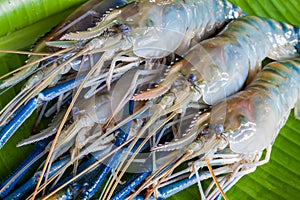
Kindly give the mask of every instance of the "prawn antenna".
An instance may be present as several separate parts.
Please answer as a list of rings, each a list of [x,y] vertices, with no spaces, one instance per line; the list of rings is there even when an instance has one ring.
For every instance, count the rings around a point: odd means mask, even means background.
[[[220,185],[213,171],[213,169],[210,163],[210,159],[209,158],[205,158],[205,161],[209,170],[210,174],[211,173],[214,183],[215,181],[216,186],[220,191],[222,195],[225,200],[228,200],[228,198],[223,190]]]

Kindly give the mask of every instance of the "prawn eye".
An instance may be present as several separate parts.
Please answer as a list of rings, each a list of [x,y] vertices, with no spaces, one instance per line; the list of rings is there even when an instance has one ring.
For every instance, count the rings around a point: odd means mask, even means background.
[[[123,34],[128,34],[130,31],[130,27],[127,25],[123,24],[119,27],[121,31]]]
[[[190,74],[188,78],[188,82],[193,83],[197,80],[197,76],[194,74]]]
[[[243,115],[239,115],[239,119],[242,125],[243,124],[244,124],[248,122],[247,118]]]
[[[218,124],[217,126],[216,124],[215,131],[217,134],[220,134],[224,132],[224,128],[223,124]]]
[[[146,27],[153,27],[154,25],[154,21],[151,19],[149,18],[144,21],[146,22],[144,22]]]

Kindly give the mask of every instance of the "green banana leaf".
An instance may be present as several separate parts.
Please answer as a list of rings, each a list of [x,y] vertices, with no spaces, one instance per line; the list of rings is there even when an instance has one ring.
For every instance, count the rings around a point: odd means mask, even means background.
[[[32,46],[39,38],[43,36],[64,19],[75,9],[87,0],[6,0],[0,0],[0,49],[9,50],[30,50]],[[31,134],[36,116],[36,113],[24,124],[0,151],[0,181],[10,174],[30,152],[34,146],[27,146],[19,148],[16,148],[16,144],[23,139],[27,138]],[[4,74],[24,64],[27,58],[26,55],[0,53],[0,75]],[[0,96],[0,106],[1,108],[9,102],[9,100],[13,98],[20,89],[21,88],[17,86]]]
[[[296,199],[300,193],[300,156],[300,136],[299,121],[295,119],[291,115],[274,143],[270,162],[263,166],[258,167],[256,171],[242,178],[227,194],[230,199]],[[29,50],[31,45],[40,37],[49,31],[63,19],[77,6],[86,0],[0,0],[0,49],[14,49]],[[255,15],[272,18],[278,20],[300,26],[300,0],[231,0],[235,3],[240,6],[250,15]],[[0,181],[13,171],[32,149],[32,146],[17,148],[15,147],[18,142],[29,136],[34,125],[34,119],[29,119],[0,151]],[[28,56],[13,54],[4,54],[0,53],[0,74],[3,74],[23,64]],[[201,199],[196,185],[170,198],[171,199]],[[0,96],[0,107],[3,107],[10,99],[14,97],[20,88],[16,87]]]

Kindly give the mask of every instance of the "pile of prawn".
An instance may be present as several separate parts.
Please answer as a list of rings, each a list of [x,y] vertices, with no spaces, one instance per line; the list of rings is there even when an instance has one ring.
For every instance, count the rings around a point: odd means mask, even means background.
[[[273,142],[294,106],[296,117],[300,116],[298,109],[300,73],[300,59],[296,48],[300,38],[300,28],[270,19],[246,15],[240,8],[225,0],[180,1],[166,0],[153,1],[145,0],[108,0],[100,1],[90,0],[44,38],[36,44],[27,62],[23,67],[1,77],[0,89],[6,90],[26,79],[21,91],[0,111],[0,148],[4,146],[11,136],[35,110],[39,111],[36,126],[45,118],[53,118],[47,128],[20,142],[19,146],[35,143],[34,151],[22,164],[17,171],[1,184],[0,197],[6,199],[40,198],[47,199],[88,199],[100,194],[100,199],[149,199],[166,198],[194,184],[198,184],[199,192],[203,199],[227,198],[225,193],[243,176],[254,171],[259,166],[268,162]],[[18,188],[19,181],[36,161],[44,161],[32,178]],[[262,61],[267,57],[275,61],[262,68]],[[203,188],[201,182],[208,179],[211,183],[207,188]],[[180,171],[176,168],[188,163],[187,168]]]

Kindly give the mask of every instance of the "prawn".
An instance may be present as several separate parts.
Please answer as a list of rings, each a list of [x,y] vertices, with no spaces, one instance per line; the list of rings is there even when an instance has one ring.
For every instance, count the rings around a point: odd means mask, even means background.
[[[97,37],[110,28],[115,28],[124,35],[120,42],[130,46],[136,56],[147,58],[161,58],[166,56],[171,53],[175,52],[176,50],[185,51],[189,48],[189,45],[193,39],[199,41],[215,32],[216,29],[221,27],[226,22],[230,20],[235,19],[244,14],[240,8],[227,1],[210,1],[212,0],[196,1],[192,0],[186,1],[169,1],[163,0],[154,2],[146,0],[140,1],[130,1],[128,5],[112,11],[100,22],[94,27],[85,32],[69,33],[65,34],[61,39],[66,40],[85,40]],[[123,43],[127,40],[129,43]]]
[[[211,117],[208,124],[195,123],[194,127],[195,131],[200,126],[205,126],[204,130],[200,132],[199,139],[188,146],[188,152],[187,160],[200,156],[198,161],[193,162],[192,169],[197,173],[198,169],[207,165],[204,160],[209,159],[211,163],[217,166],[227,167],[228,173],[219,177],[221,187],[227,191],[243,176],[255,170],[257,166],[267,163],[270,157],[271,149],[272,145],[280,130],[284,125],[289,115],[292,108],[295,108],[295,115],[299,120],[299,110],[298,106],[299,100],[300,63],[300,58],[294,58],[296,59],[273,62],[265,66],[245,89],[233,95],[213,106],[210,112]],[[212,191],[210,186],[205,193],[207,199],[214,199],[218,196],[220,191],[216,189]],[[261,159],[264,150],[266,150],[265,158]],[[158,184],[164,182],[161,178]],[[182,185],[190,181],[188,179]],[[168,170],[167,174],[172,171]],[[232,168],[233,164],[236,167]]]
[[[76,73],[80,69],[81,73],[86,73],[96,64],[98,69],[92,75],[93,84],[89,84],[85,87],[91,87],[91,91],[88,96],[95,93],[100,84],[99,79],[107,78],[107,87],[110,89],[112,74],[121,74],[139,65],[143,58],[162,58],[178,49],[182,51],[187,49],[193,38],[202,39],[211,34],[218,28],[228,21],[236,18],[244,14],[238,7],[226,1],[188,1],[184,3],[175,1],[162,1],[153,3],[148,1],[129,1],[121,0],[97,2],[93,0],[85,4],[45,38],[38,43],[33,50],[33,52],[45,51],[52,53],[44,57],[37,55],[32,55],[29,59],[23,70],[16,73],[11,77],[2,81],[0,88],[9,87],[16,84],[29,76],[29,80],[25,85],[20,93],[3,108],[0,112],[0,126],[3,126],[11,120],[13,114],[20,107],[28,101],[36,96],[47,87],[57,84],[58,81],[71,76],[76,77]],[[117,68],[127,66],[123,71],[118,73],[114,68],[119,61],[123,62]],[[110,70],[107,66],[103,67],[105,61],[111,61]],[[202,10],[212,10],[208,13],[218,13],[215,15],[208,14]],[[173,35],[171,41],[169,35],[165,41],[166,33]],[[94,28],[89,28],[90,24],[97,24]],[[85,15],[81,16],[82,11],[87,11]],[[159,37],[154,39],[159,32]],[[141,21],[139,16],[143,16]],[[193,22],[197,18],[197,23]],[[98,63],[94,63],[97,59]]]
[[[223,98],[239,90],[248,78],[249,83],[260,68],[260,63],[267,57],[274,59],[274,60],[283,58],[296,57],[297,53],[296,46],[299,41],[299,28],[288,24],[279,22],[271,19],[252,16],[245,16],[234,21],[228,25],[220,34],[213,38],[203,41],[191,48],[181,60],[173,65],[162,83],[156,87],[133,97],[134,100],[144,100],[153,99],[162,95],[167,92],[178,77],[182,77],[189,82],[192,87],[194,87],[194,91],[198,92],[203,102],[209,105],[213,105]]]
[[[183,59],[175,63],[171,68],[164,81],[156,87],[133,97],[134,100],[142,100],[155,99],[160,96],[164,96],[166,92],[172,93],[176,96],[174,104],[166,113],[174,111],[184,112],[190,103],[204,103],[210,105],[214,105],[226,97],[236,92],[242,88],[246,81],[251,81],[260,68],[260,64],[266,56],[275,59],[279,59],[287,57],[294,57],[298,54],[295,47],[299,41],[299,28],[270,19],[253,16],[245,16],[234,21],[225,27],[225,30],[215,37],[204,41],[192,48]],[[196,137],[197,133],[187,130],[184,138],[173,143],[167,145],[171,150],[193,141]],[[178,88],[177,79],[183,79],[184,85]],[[164,145],[153,148],[156,150],[167,150]]]
[[[279,58],[288,57],[295,57],[297,53],[295,46],[298,42],[299,32],[298,28],[290,25],[281,23],[274,20],[252,16],[247,16],[238,19],[229,24],[222,33],[215,37],[204,41],[192,48],[183,59],[177,62],[173,65],[165,79],[158,87],[137,95],[132,98],[135,100],[142,100],[155,99],[162,96],[158,106],[163,107],[155,112],[147,123],[136,137],[134,143],[142,136],[151,125],[154,122],[164,115],[171,114],[159,125],[162,126],[179,113],[183,114],[191,102],[195,102],[200,103],[202,99],[207,105],[213,105],[222,99],[240,90],[246,81],[247,77],[258,70],[257,65],[267,56]],[[154,147],[155,150],[174,150],[192,142],[197,136],[197,131],[192,131],[188,129],[183,139],[176,141],[176,145],[164,145],[158,147]],[[145,141],[152,136],[158,128],[156,128],[147,135]],[[125,157],[116,170],[120,170],[125,161]],[[185,83],[178,86],[178,79]],[[129,159],[134,159],[135,154]],[[130,166],[128,162],[125,168]],[[176,87],[172,87],[173,82]],[[121,177],[124,173],[125,172],[121,172]],[[256,38],[260,38],[259,42]]]
[[[70,16],[56,28],[44,38],[37,43],[32,51],[34,55],[30,56],[27,64],[22,67],[1,77],[1,79],[14,73],[14,75],[2,81],[0,88],[4,88],[12,86],[27,78],[29,78],[20,93],[5,106],[1,111],[1,125],[5,124],[10,119],[11,113],[14,113],[20,106],[46,88],[46,87],[55,85],[60,79],[65,79],[64,74],[68,73],[68,79],[76,77],[76,74],[70,75],[79,70],[83,72],[91,68],[94,60],[98,60],[101,55],[100,53],[89,54],[89,56],[81,54],[81,57],[78,53],[78,45],[74,45],[60,51],[58,48],[47,46],[47,42],[54,40],[69,31],[74,31],[74,27],[80,30],[87,29],[90,24],[94,24],[98,17],[106,12],[109,8],[124,5],[126,1],[103,1],[99,2],[94,0],[91,0]],[[43,51],[49,52],[44,57],[40,55],[35,55],[36,52],[40,52]],[[82,11],[87,11],[82,17]]]
[[[111,45],[111,48],[105,48],[113,53],[111,57],[115,56],[113,62],[109,71],[109,75],[106,83],[109,90],[110,86],[110,77],[113,72],[115,61],[125,61],[129,58],[136,59],[134,58],[159,59],[165,57],[170,54],[176,52],[181,53],[186,51],[194,41],[202,40],[211,35],[217,29],[221,27],[227,22],[245,14],[239,7],[227,1],[213,1],[211,0],[197,1],[192,0],[188,1],[172,1],[164,0],[152,2],[147,0],[137,1],[131,0],[126,6],[113,10],[107,15],[94,27],[90,28],[86,31],[68,33],[62,36],[59,40],[76,41],[86,41],[93,40],[97,38],[103,38],[103,34],[108,30],[112,30],[118,34],[113,34],[112,43],[117,45]],[[100,72],[98,69],[92,77],[96,77]],[[60,46],[63,41],[58,41],[58,46]],[[202,12],[205,10],[210,10],[210,12]],[[105,38],[103,44],[107,43]]]
[[[106,29],[102,35],[102,38],[93,38],[72,42],[74,41],[59,41],[58,39],[67,32],[72,32],[72,28],[79,24],[80,18],[77,11],[77,19],[76,14],[69,18],[75,20],[70,23],[64,23],[52,33],[49,35],[37,45],[34,52],[43,51],[41,50],[55,52],[54,54],[42,58],[38,56],[32,56],[27,65],[23,67],[25,69],[11,78],[4,81],[1,87],[7,87],[16,84],[27,77],[31,77],[31,80],[17,97],[6,106],[1,112],[1,119],[0,126],[6,125],[12,117],[13,113],[19,109],[22,105],[29,101],[50,85],[56,84],[60,78],[60,76],[66,73],[70,74],[70,69],[76,70],[84,65],[88,66],[83,68],[92,68],[94,60],[97,60],[101,58],[101,60],[96,63],[99,68],[97,74],[102,73],[101,69],[104,62],[112,59],[114,55],[123,55],[118,53],[125,50],[125,54],[127,49],[123,49],[124,46],[120,46],[119,40],[118,38],[124,37],[114,33],[120,33],[118,26],[114,26],[109,29]],[[105,7],[111,7],[122,6],[126,3],[130,3],[121,9],[126,10],[125,8],[133,4],[132,2],[122,1],[111,1],[112,3],[108,1],[102,2],[93,7],[97,1],[90,1],[89,3],[85,4],[83,10],[90,10],[93,6],[92,12],[87,12],[87,15],[82,17],[89,22],[83,24],[92,24],[87,19],[90,14],[93,19],[92,21],[102,15]],[[223,20],[216,24],[223,24],[223,22],[238,16],[242,13],[239,8],[227,2],[224,5],[224,1],[219,1],[217,6],[211,8],[217,8],[216,11],[226,11],[224,16],[219,18]],[[178,2],[173,2],[170,4],[162,0],[160,3],[153,7],[163,11],[162,5],[171,5],[170,10],[176,7]],[[203,31],[208,25],[213,28],[211,30],[215,28],[214,20],[207,20],[214,22],[204,24]],[[114,63],[118,61],[128,61],[128,58],[123,59],[124,55],[121,59],[117,60],[113,59]],[[215,1],[207,1],[206,6],[214,5]],[[80,26],[80,29],[74,31],[80,31],[88,28]],[[189,11],[183,9],[184,7],[179,3],[178,5],[181,5],[181,11]],[[103,17],[104,24],[107,22],[107,18]],[[147,5],[146,1],[139,5]],[[109,74],[114,73],[114,71],[110,69]],[[138,4],[141,2],[134,2],[134,4]],[[124,31],[125,33],[127,28],[125,27]],[[98,10],[102,11],[97,14]],[[38,70],[37,74],[33,73]],[[92,16],[96,13],[96,17]],[[66,24],[66,28],[62,26]],[[133,65],[135,66],[139,64],[138,63]],[[193,30],[189,28],[186,30]],[[214,17],[212,14],[210,17]],[[64,36],[62,38],[67,39]]]

